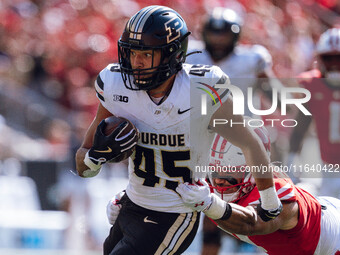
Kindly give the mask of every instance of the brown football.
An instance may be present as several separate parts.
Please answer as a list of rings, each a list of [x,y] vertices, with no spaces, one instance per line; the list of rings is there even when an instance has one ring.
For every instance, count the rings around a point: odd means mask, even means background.
[[[105,135],[108,136],[114,132],[114,131],[122,122],[126,121],[129,123],[128,125],[118,137],[119,138],[129,133],[132,129],[136,129],[136,127],[128,120],[122,117],[112,116],[109,117],[105,119],[106,125],[104,132]],[[114,159],[109,161],[110,162],[119,162],[124,160],[130,157],[134,151],[135,147],[134,145],[132,148],[120,154],[119,156]]]

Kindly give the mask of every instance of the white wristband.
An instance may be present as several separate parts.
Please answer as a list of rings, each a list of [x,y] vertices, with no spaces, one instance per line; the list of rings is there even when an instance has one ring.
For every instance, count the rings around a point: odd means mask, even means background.
[[[266,210],[274,210],[279,208],[281,204],[280,200],[278,198],[276,191],[274,187],[272,187],[265,189],[266,190],[259,191],[261,199],[261,207]]]
[[[205,215],[214,220],[222,218],[226,210],[227,203],[221,199],[216,195],[215,194],[211,194],[212,201],[209,207],[203,211],[205,214]]]
[[[97,164],[94,163],[93,161],[93,160],[97,161],[98,160],[93,159],[92,161],[91,158],[89,155],[89,151],[88,151],[85,156],[84,161],[85,165],[89,167],[91,171],[96,171],[100,169],[103,162],[99,160]]]
[[[84,171],[83,170],[82,177],[83,177],[87,178],[96,176],[100,171],[100,167],[98,170],[94,170],[88,169]]]

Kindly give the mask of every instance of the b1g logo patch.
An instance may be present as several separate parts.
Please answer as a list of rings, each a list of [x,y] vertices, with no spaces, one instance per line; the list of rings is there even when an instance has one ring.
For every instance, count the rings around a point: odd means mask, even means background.
[[[113,97],[113,101],[117,101],[121,102],[128,103],[129,99],[127,96],[125,96],[114,94]]]
[[[167,43],[170,43],[180,37],[180,31],[183,27],[183,22],[177,17],[175,17],[173,18],[164,24],[165,26],[166,32],[167,30],[169,34],[167,36]]]

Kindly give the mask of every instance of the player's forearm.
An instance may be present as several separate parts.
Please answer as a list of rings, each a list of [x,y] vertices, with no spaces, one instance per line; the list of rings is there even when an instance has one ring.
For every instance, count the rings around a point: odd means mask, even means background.
[[[85,156],[88,151],[88,149],[82,147],[78,149],[76,155],[76,168],[79,176],[83,176],[83,172],[89,168],[84,162],[84,160]]]
[[[264,150],[263,146],[255,141],[251,142],[243,150],[246,160],[248,167],[247,171],[250,171],[255,179],[257,186],[258,190],[264,190],[273,186],[274,186],[273,176],[270,170],[269,158],[267,154]]]
[[[257,215],[255,211],[252,207],[248,206],[249,207],[243,207],[236,204],[230,203],[230,204],[232,208],[232,213],[229,219],[225,220],[216,220],[216,222],[220,228],[221,228],[226,231],[237,234],[247,235],[251,235],[253,233],[254,229],[257,219]]]
[[[264,235],[272,233],[278,230],[280,226],[277,219],[273,220],[274,221],[266,222],[262,221],[255,211],[255,209],[251,206],[243,207],[236,204],[230,203],[232,207],[232,213],[229,219],[225,220],[216,220],[216,222],[220,228],[231,233],[245,235],[249,236],[258,235]]]
[[[258,209],[259,216],[265,221],[268,221],[278,216],[282,209],[282,205],[278,197],[277,193],[275,189],[274,182],[271,165],[269,163],[269,158],[263,146],[255,140],[251,140],[248,146],[246,146],[243,150],[246,159],[247,165],[251,167],[248,171],[251,171],[255,180],[261,199],[261,203]]]

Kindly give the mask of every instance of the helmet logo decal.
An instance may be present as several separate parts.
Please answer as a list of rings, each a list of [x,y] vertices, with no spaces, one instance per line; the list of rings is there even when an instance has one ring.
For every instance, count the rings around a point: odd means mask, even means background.
[[[130,38],[133,39],[141,40],[141,38],[144,26],[149,17],[156,11],[162,8],[161,6],[151,6],[149,7],[144,9],[137,14],[132,18],[130,20],[128,24],[128,25],[130,29]]]
[[[175,17],[173,18],[164,24],[165,26],[166,32],[167,30],[169,34],[167,36],[167,43],[171,43],[173,41],[177,39],[181,36],[180,31],[183,27],[183,22],[177,17]]]

